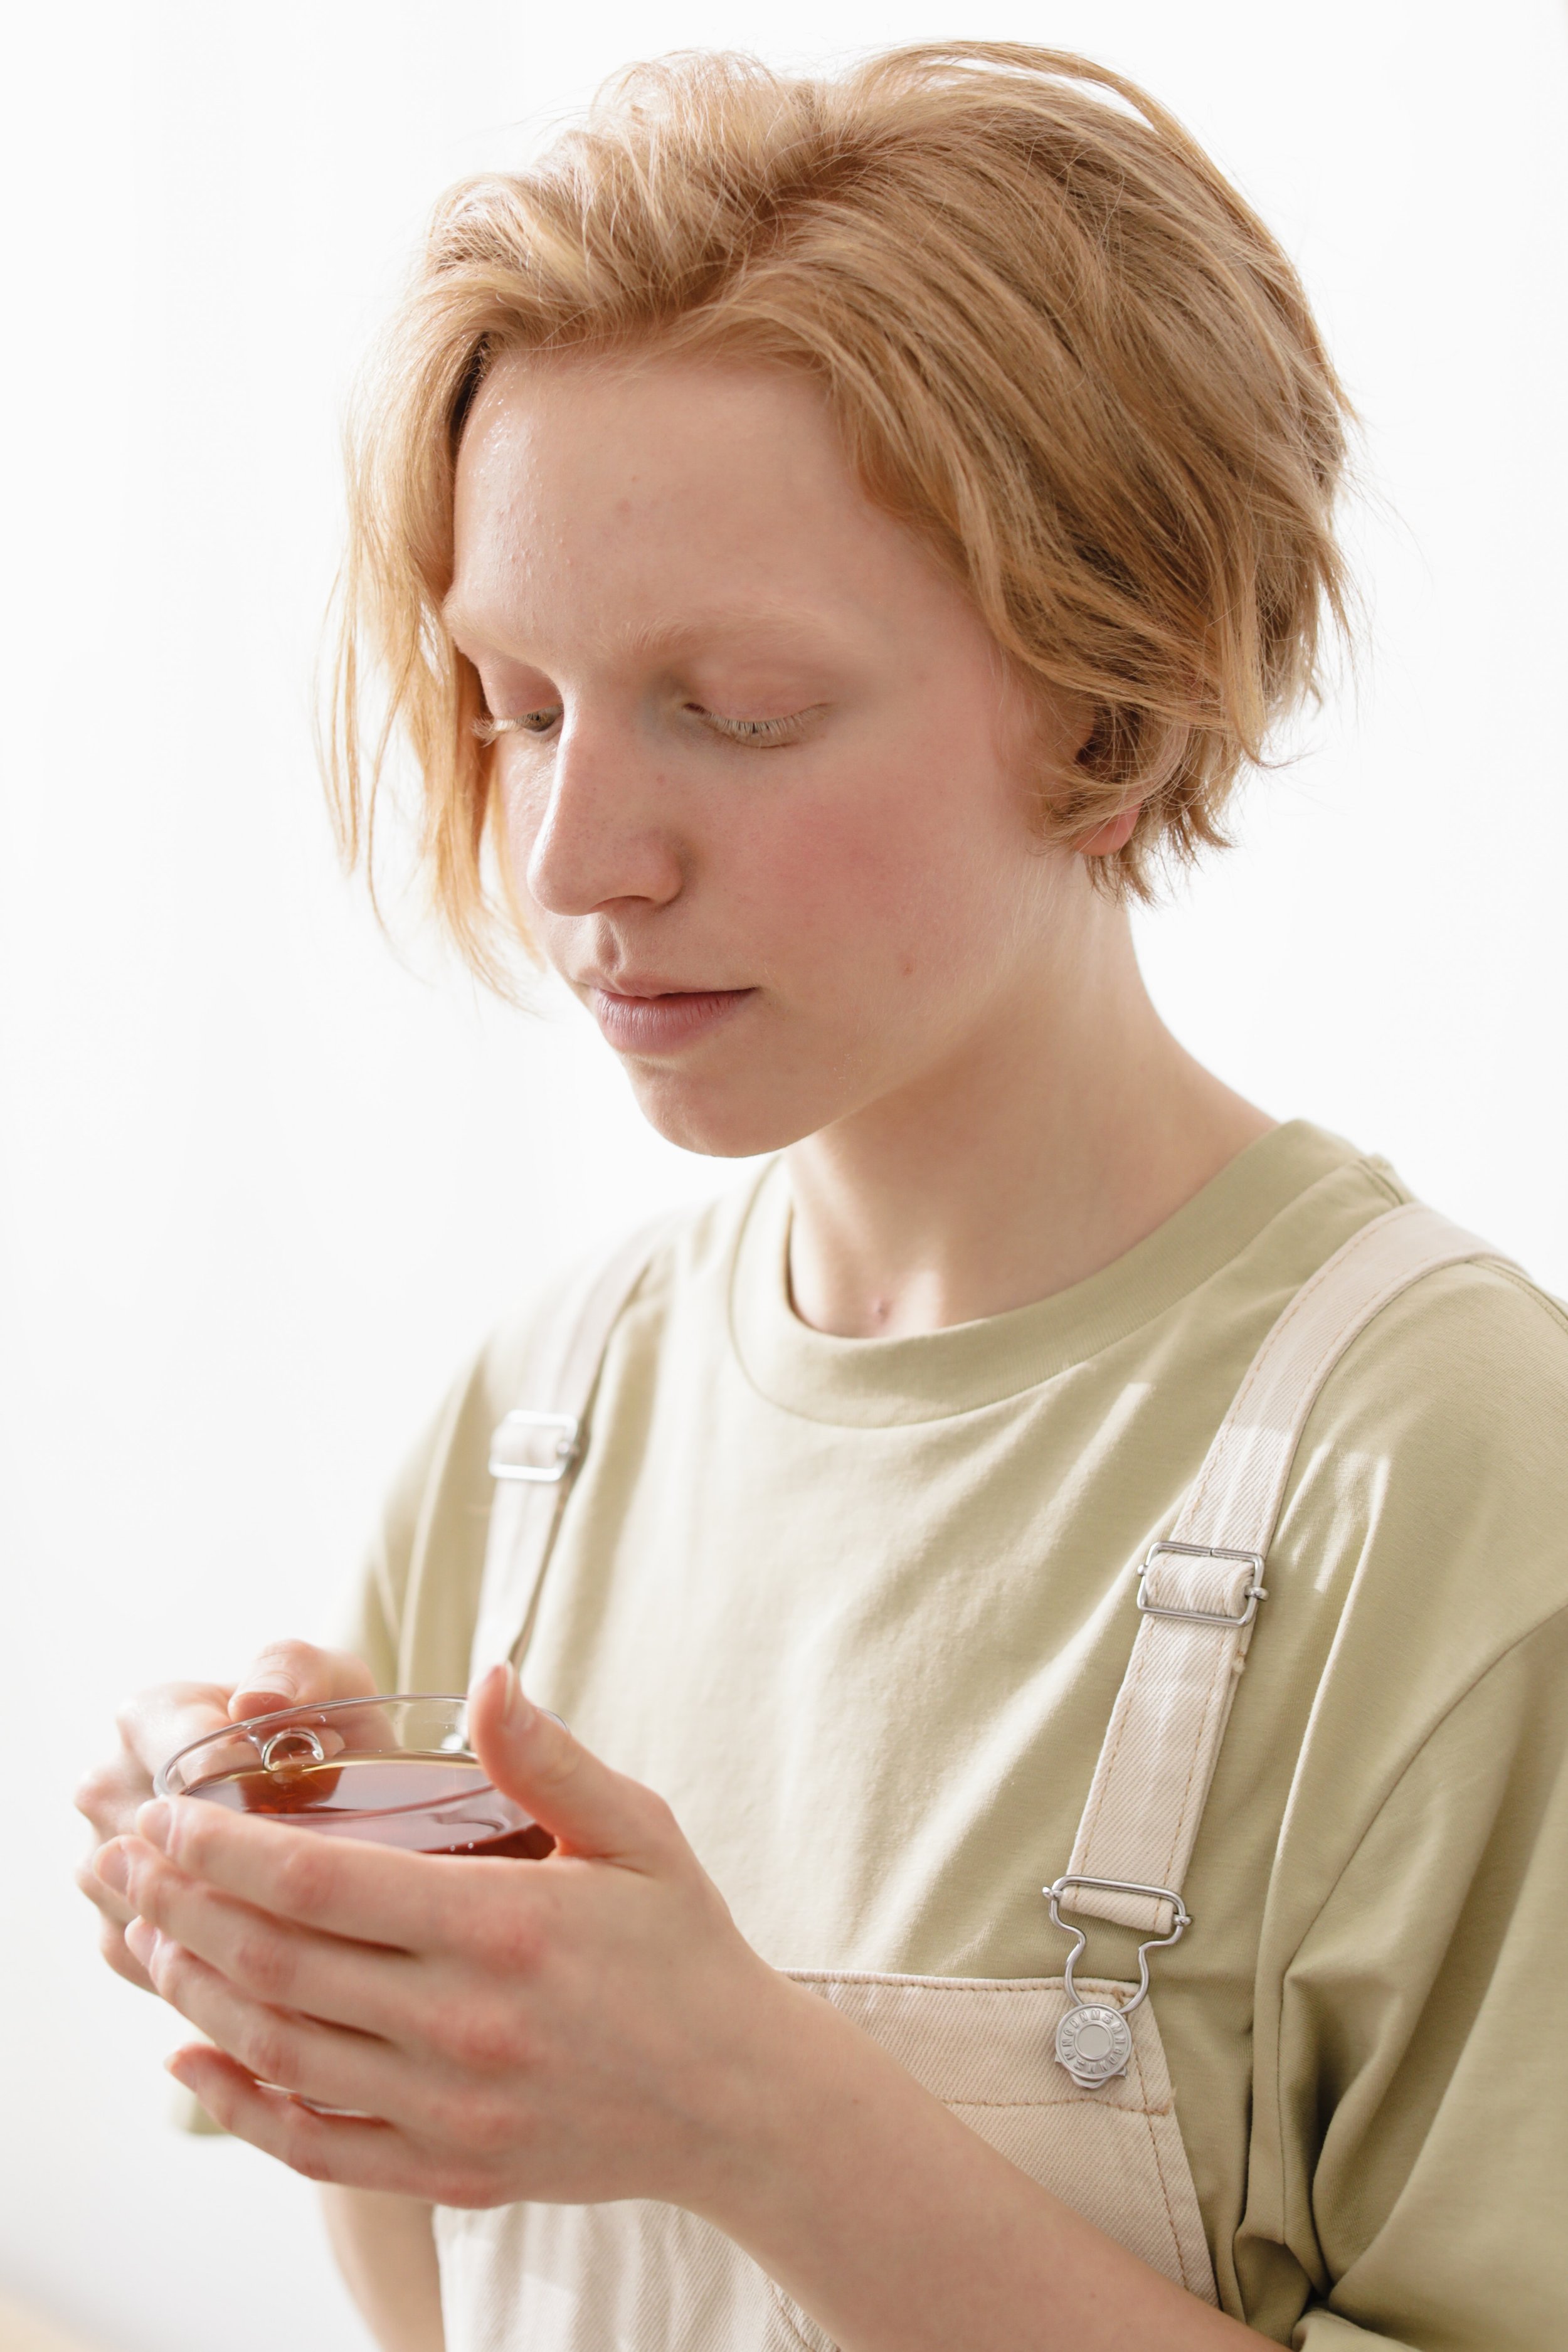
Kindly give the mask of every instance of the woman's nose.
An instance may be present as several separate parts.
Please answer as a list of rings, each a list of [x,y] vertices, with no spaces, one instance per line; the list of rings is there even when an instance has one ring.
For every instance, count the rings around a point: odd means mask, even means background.
[[[672,825],[665,779],[633,730],[598,728],[571,720],[562,730],[546,791],[539,800],[530,795],[516,814],[526,838],[514,842],[530,897],[543,911],[563,917],[588,915],[617,900],[635,899],[663,906],[679,893],[686,861]]]

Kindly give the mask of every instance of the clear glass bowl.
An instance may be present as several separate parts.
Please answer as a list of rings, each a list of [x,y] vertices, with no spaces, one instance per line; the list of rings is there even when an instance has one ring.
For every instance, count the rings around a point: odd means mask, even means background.
[[[357,1839],[432,1854],[539,1859],[552,1850],[553,1840],[516,1801],[493,1788],[467,1742],[465,1699],[444,1695],[400,1695],[290,1707],[227,1726],[185,1747],[164,1763],[153,1779],[157,1795],[195,1798],[328,1835]]]

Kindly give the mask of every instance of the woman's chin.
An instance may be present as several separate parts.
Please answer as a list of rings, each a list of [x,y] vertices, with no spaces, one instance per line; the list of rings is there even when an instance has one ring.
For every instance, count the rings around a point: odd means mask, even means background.
[[[787,1098],[781,1102],[769,1087],[765,1073],[754,1071],[728,1083],[628,1060],[626,1071],[640,1111],[659,1135],[686,1151],[716,1159],[743,1159],[782,1150],[826,1123],[823,1114],[813,1116],[803,1104],[794,1114]]]

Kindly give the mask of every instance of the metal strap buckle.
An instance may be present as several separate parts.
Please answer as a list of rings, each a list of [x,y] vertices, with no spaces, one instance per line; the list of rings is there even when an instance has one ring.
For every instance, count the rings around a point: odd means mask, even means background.
[[[1114,2076],[1125,2074],[1134,2042],[1129,2021],[1149,1994],[1149,1952],[1177,1942],[1192,1921],[1176,1890],[1080,1874],[1066,1874],[1044,1888],[1053,1925],[1075,1939],[1064,1965],[1063,1978],[1069,2006],[1059,2021],[1055,2042],[1058,2061],[1082,2090],[1098,2090]],[[1073,1888],[1132,1895],[1169,1904],[1173,1922],[1169,1935],[1147,1939],[1138,1948],[1139,1985],[1129,2000],[1118,2004],[1086,2000],[1077,1990],[1074,1970],[1088,1941],[1087,1931],[1060,1916],[1060,1900]]]
[[[1075,1888],[1131,1895],[1167,1903],[1172,1907],[1173,1926],[1169,1935],[1146,1940],[1139,1948],[1140,1984],[1137,1992],[1122,2012],[1128,2015],[1147,1995],[1149,1985],[1148,1952],[1178,1942],[1192,1920],[1176,1890],[1148,1885],[1068,1874],[1041,1890],[1047,1900],[1052,1925],[1076,1939],[1064,1968],[1064,1981],[1070,1999],[1079,2000],[1073,1982],[1073,1967],[1088,1943],[1087,1932],[1060,1916],[1060,1904],[1066,1893]]]
[[[1250,1625],[1257,1614],[1258,1603],[1268,1595],[1261,1580],[1265,1563],[1262,1553],[1172,1541],[1155,1542],[1145,1558],[1140,1577],[1136,1606],[1146,1616],[1212,1625],[1233,1630]],[[1243,1596],[1244,1605],[1241,1614],[1176,1608],[1152,1602],[1145,1598],[1147,1579],[1157,1559],[1163,1555],[1193,1557],[1249,1565],[1253,1571],[1252,1580]]]
[[[542,1484],[558,1483],[565,1476],[579,1452],[579,1421],[574,1416],[520,1408],[508,1412],[492,1435],[489,1465],[489,1475],[497,1480]],[[529,1459],[522,1454],[525,1446],[534,1458]],[[509,1443],[518,1450],[507,1452]]]

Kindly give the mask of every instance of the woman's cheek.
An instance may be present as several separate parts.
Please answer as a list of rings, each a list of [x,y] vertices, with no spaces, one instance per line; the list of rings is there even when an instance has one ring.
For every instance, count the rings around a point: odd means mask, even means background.
[[[507,761],[504,757],[497,760],[491,788],[498,795],[499,833],[510,890],[519,904],[528,909],[536,925],[543,920],[542,912],[533,908],[529,884],[530,865],[548,803],[548,783],[530,776],[522,762],[514,756]]]
[[[855,964],[897,963],[941,897],[900,822],[897,804],[879,795],[869,807],[852,783],[840,793],[820,793],[791,807],[781,808],[765,827],[753,826],[737,845],[728,894],[752,937],[768,939],[775,953],[809,973],[847,959]]]
[[[957,844],[935,861],[893,807],[868,824],[864,812],[820,807],[810,823],[771,843],[767,860],[751,877],[747,933],[760,943],[766,939],[765,957],[770,973],[792,972],[807,999],[836,998],[847,1008],[849,992],[884,1003],[918,994],[926,984],[950,989],[975,960],[990,963],[999,927],[1011,929],[1006,916],[985,891],[977,899],[975,847]]]

